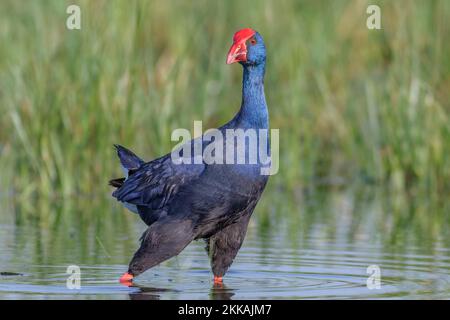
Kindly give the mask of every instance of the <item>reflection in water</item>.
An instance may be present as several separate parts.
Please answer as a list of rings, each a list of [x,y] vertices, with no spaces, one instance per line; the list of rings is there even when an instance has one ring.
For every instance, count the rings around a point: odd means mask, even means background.
[[[214,283],[210,291],[210,298],[213,300],[231,300],[231,299],[235,294],[233,290],[222,283],[223,284]]]
[[[95,200],[82,198],[61,202],[42,201],[12,203],[9,198],[3,198],[0,204],[0,299],[32,298],[41,299],[63,298],[68,299],[185,299],[369,298],[450,298],[450,240],[448,224],[449,204],[443,200],[425,197],[389,194],[382,190],[364,188],[351,190],[331,190],[280,197],[278,193],[269,190],[256,210],[243,246],[234,264],[225,278],[223,287],[214,286],[208,260],[201,242],[192,243],[180,255],[137,277],[131,288],[118,284],[118,279],[127,269],[127,265],[137,245],[138,238],[145,228],[136,216],[124,211],[107,197]],[[381,270],[381,290],[369,290],[366,286],[368,265],[378,265]],[[81,269],[81,290],[66,289],[68,265],[78,265]]]
[[[157,288],[140,286],[135,284],[134,283],[131,287],[140,289],[138,291],[134,291],[129,293],[129,296],[131,300],[159,300],[160,298],[160,293],[169,291],[170,290],[166,289]]]
[[[148,287],[134,284],[130,287],[140,289],[137,291],[133,291],[129,293],[129,298],[132,300],[159,300],[161,297],[161,295],[169,292],[172,290],[167,289]],[[234,291],[223,284],[213,284],[210,290],[210,296],[209,294],[210,299],[215,300],[229,300],[234,296]],[[171,291],[176,292],[176,289]]]

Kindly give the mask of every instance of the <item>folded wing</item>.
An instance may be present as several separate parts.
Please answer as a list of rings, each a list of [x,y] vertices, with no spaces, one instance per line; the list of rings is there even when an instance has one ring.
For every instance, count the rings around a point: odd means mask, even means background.
[[[204,169],[204,164],[174,164],[169,154],[162,157],[141,165],[138,169],[129,170],[129,176],[113,194],[119,201],[126,203],[144,207],[153,210],[162,209],[173,197],[183,185],[188,184],[199,177]],[[118,181],[115,178],[114,182]]]

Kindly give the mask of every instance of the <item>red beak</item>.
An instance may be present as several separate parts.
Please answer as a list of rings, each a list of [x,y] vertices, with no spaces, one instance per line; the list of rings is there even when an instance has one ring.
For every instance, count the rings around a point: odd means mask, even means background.
[[[246,58],[247,50],[245,42],[244,40],[243,42],[241,42],[233,43],[228,53],[226,63],[229,64],[242,61],[243,62],[247,61],[247,56]]]
[[[237,62],[247,62],[247,52],[246,41],[250,38],[255,34],[254,30],[249,28],[245,28],[238,31],[234,34],[233,40],[233,44],[230,49],[227,56],[226,64],[231,64]]]

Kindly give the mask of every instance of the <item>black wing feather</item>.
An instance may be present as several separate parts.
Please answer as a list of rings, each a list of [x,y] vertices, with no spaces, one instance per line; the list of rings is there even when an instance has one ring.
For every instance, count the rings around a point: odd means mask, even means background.
[[[145,206],[154,209],[159,209],[165,206],[172,197],[176,194],[180,187],[198,178],[204,169],[204,164],[181,164],[177,165],[173,163],[170,154],[142,165],[129,176],[124,182],[121,187],[116,190],[112,195],[120,201],[125,202],[141,206]]]

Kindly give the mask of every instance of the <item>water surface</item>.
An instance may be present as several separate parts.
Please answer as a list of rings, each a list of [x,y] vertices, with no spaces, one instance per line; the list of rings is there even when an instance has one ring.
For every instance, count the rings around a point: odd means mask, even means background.
[[[20,214],[4,215],[0,227],[1,258],[0,263],[0,299],[323,299],[378,299],[382,298],[405,299],[445,299],[450,297],[450,249],[440,235],[421,238],[409,230],[416,230],[413,223],[403,233],[393,227],[380,226],[378,220],[388,219],[377,208],[376,202],[365,201],[362,205],[342,194],[332,200],[316,199],[314,206],[303,207],[297,216],[277,217],[278,210],[258,215],[258,208],[250,226],[245,243],[227,275],[223,286],[214,286],[203,241],[193,242],[178,256],[148,271],[136,279],[132,287],[122,286],[117,279],[127,268],[127,264],[138,245],[138,239],[145,227],[136,216],[129,214],[108,201],[90,209],[99,211],[98,216],[84,214],[84,205],[75,205],[68,209],[63,206],[44,207],[51,211],[47,218],[36,219],[19,218]],[[78,265],[81,270],[81,288],[69,290],[66,286],[68,265]],[[381,288],[369,289],[367,268],[371,265],[379,266],[381,273]],[[260,211],[272,210],[270,206],[262,205]],[[392,219],[397,214],[391,211]]]

